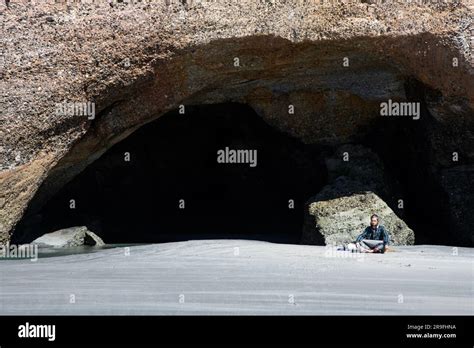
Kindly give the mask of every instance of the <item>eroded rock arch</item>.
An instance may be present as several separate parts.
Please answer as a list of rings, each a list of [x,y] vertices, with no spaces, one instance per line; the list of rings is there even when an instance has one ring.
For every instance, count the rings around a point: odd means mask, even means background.
[[[427,155],[436,171],[472,163],[471,140],[465,131],[472,128],[474,97],[472,70],[466,55],[456,40],[465,32],[453,35],[439,32],[434,23],[447,23],[454,27],[466,17],[466,9],[462,7],[452,9],[452,18],[446,19],[446,10],[433,10],[431,32],[422,33],[421,24],[410,34],[398,26],[395,34],[379,36],[367,25],[349,34],[342,34],[347,22],[337,31],[324,38],[312,28],[308,18],[303,18],[296,29],[290,22],[277,29],[263,29],[252,35],[253,26],[261,28],[261,23],[248,13],[251,24],[239,23],[236,16],[227,12],[227,17],[243,30],[242,36],[227,32],[221,35],[218,28],[225,28],[223,22],[211,16],[211,5],[198,4],[185,9],[189,22],[177,24],[183,31],[182,35],[163,27],[163,38],[153,36],[151,42],[136,52],[107,49],[106,30],[93,43],[105,43],[104,52],[96,54],[85,70],[95,72],[94,79],[85,78],[68,91],[63,86],[49,89],[50,95],[57,94],[52,100],[37,99],[37,113],[46,119],[42,128],[24,133],[23,137],[34,135],[34,139],[24,140],[15,136],[4,137],[9,150],[1,176],[2,193],[2,240],[7,240],[27,207],[36,210],[63,185],[109,148],[142,126],[179,105],[233,102],[245,103],[253,107],[267,123],[306,142],[335,145],[359,140],[376,120],[380,102],[389,99],[407,99],[405,84],[413,77],[430,92],[424,102],[435,120],[427,123],[425,128],[433,147]],[[97,106],[97,116],[92,122],[82,118],[58,119],[52,116],[55,103],[69,96],[73,100],[94,101]],[[202,21],[198,14],[214,19],[218,25],[207,37],[202,37],[190,24]],[[270,23],[288,10],[290,3],[269,8],[271,16],[263,22]],[[183,10],[178,4],[170,8],[155,8],[153,14],[180,16]],[[112,52],[115,66],[108,63],[106,72],[100,70],[100,60]],[[450,159],[454,148],[461,154],[462,162],[454,165]],[[26,153],[18,164],[14,160],[15,145]],[[367,5],[359,4],[352,8],[355,14],[368,9]],[[132,69],[123,65],[121,58],[131,57]],[[334,15],[334,8],[319,13],[324,18]],[[121,25],[130,20],[130,13],[124,10]],[[12,69],[11,76],[14,83],[15,72],[21,78],[22,71]],[[459,66],[451,70],[453,57],[458,58]],[[251,11],[241,4],[236,6],[240,12]],[[295,114],[287,113],[290,104],[295,106]],[[344,58],[349,58],[349,67],[343,65]],[[385,10],[374,5],[374,12]],[[258,7],[256,15],[262,15],[262,8]],[[310,5],[305,11],[317,8]],[[64,14],[56,9],[59,18]],[[30,88],[37,88],[38,80]],[[140,35],[136,26],[134,35]]]

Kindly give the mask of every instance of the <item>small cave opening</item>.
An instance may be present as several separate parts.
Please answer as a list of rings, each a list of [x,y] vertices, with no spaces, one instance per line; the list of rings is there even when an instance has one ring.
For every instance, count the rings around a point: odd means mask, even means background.
[[[13,235],[27,243],[42,234],[73,226],[86,226],[101,237],[107,243],[151,243],[214,238],[236,238],[264,240],[274,242],[299,243],[301,238],[304,206],[307,199],[322,188],[328,179],[321,149],[313,145],[308,145],[270,126],[247,105],[234,103],[186,106],[185,114],[176,109],[143,126],[110,149],[67,184],[36,213],[34,228],[25,223],[19,223]]]

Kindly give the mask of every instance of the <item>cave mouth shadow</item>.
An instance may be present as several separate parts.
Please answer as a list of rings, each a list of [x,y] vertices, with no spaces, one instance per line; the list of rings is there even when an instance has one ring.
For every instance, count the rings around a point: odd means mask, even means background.
[[[111,148],[53,196],[33,218],[34,228],[21,221],[14,234],[24,242],[29,242],[41,235],[64,228],[83,225],[103,238],[106,243],[153,243],[200,239],[225,239],[230,238],[264,240],[272,242],[299,243],[301,239],[304,205],[307,199],[327,183],[327,175],[324,159],[318,146],[304,144],[300,141],[271,127],[247,105],[233,103],[187,106],[184,115],[176,109],[147,124]],[[218,151],[228,149],[226,159],[232,161],[232,150],[247,150],[240,159],[251,163],[218,163]]]

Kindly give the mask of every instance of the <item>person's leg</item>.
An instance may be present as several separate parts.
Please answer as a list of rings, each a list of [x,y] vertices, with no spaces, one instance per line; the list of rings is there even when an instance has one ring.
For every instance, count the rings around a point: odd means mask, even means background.
[[[372,249],[377,246],[377,245],[381,243],[381,241],[377,240],[373,240],[365,239],[361,241],[367,246],[366,247],[370,248],[371,249]]]
[[[373,248],[377,247],[382,244],[383,244],[383,241],[379,240],[370,240],[364,239],[366,240],[363,240],[366,245],[371,248]]]
[[[368,253],[377,252],[383,252],[383,242],[379,240],[370,240],[364,239],[359,243],[359,248],[360,252],[370,252]]]
[[[360,241],[362,242],[357,243],[359,252],[363,253],[367,253],[371,252],[371,248],[365,243],[365,240]]]

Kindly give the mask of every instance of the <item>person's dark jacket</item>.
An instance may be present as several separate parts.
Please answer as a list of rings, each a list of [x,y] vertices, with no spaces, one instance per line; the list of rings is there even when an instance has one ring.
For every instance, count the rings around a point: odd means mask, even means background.
[[[360,242],[364,239],[375,240],[379,240],[383,241],[384,250],[389,243],[389,237],[388,233],[383,226],[379,225],[378,224],[375,230],[370,226],[369,226],[357,237],[356,242]]]

